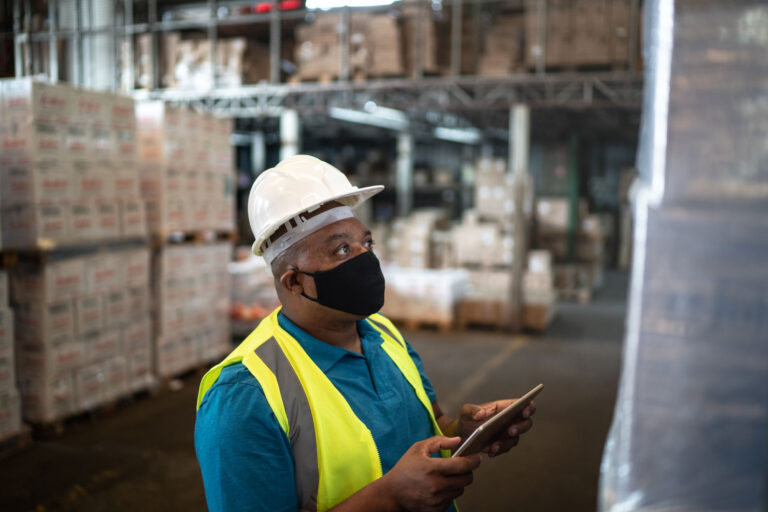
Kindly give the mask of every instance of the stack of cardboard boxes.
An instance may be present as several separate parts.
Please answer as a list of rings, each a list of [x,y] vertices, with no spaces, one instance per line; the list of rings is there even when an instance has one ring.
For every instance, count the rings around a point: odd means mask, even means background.
[[[438,60],[438,37],[439,27],[437,21],[433,19],[433,11],[429,4],[424,3],[420,5],[410,5],[402,8],[402,21],[400,34],[402,49],[402,61],[404,65],[401,69],[400,74],[404,74],[409,77],[413,76],[417,65],[417,58],[419,58],[422,72],[426,74],[436,74],[440,71]],[[420,44],[420,56],[417,52]]]
[[[507,75],[521,67],[523,60],[523,35],[524,28],[523,17],[519,15],[504,15],[495,19],[485,36],[484,48],[479,62],[478,75],[499,76]]]
[[[522,287],[523,313],[523,323],[527,328],[542,331],[549,326],[556,312],[556,292],[554,286],[554,282],[551,253],[549,251],[533,250],[529,252],[527,269],[523,276]]]
[[[509,321],[509,308],[512,302],[513,284],[513,267],[516,251],[517,236],[521,229],[516,223],[526,221],[532,199],[531,184],[515,178],[507,172],[507,162],[503,159],[482,158],[478,161],[475,188],[475,210],[466,212],[461,223],[452,230],[452,243],[453,265],[469,270],[470,291],[460,307],[460,324],[489,323],[505,327]],[[522,198],[523,217],[516,220],[516,197]],[[491,311],[495,311],[491,318],[487,314]],[[516,187],[523,187],[517,192]]]
[[[460,269],[418,269],[387,266],[384,270],[386,285],[385,305],[380,312],[389,318],[417,326],[423,324],[433,324],[444,330],[450,329],[454,322],[457,303],[466,295],[468,282],[467,272]]]
[[[445,212],[439,209],[429,209],[425,208],[413,212],[408,218],[395,220],[392,224],[391,229],[386,237],[381,237],[380,240],[386,240],[387,261],[400,267],[421,269],[438,268],[442,265],[436,263],[445,259],[443,246],[437,246],[434,241],[435,233],[445,229],[448,225]]]
[[[0,185],[4,246],[8,248],[32,248],[70,245],[87,242],[146,236],[144,206],[139,197],[139,179],[136,164],[136,130],[133,100],[125,97],[76,89],[66,85],[53,85],[27,78],[0,81],[0,165],[3,169],[3,179]]]
[[[9,286],[7,272],[0,270],[0,442],[21,432],[21,408],[19,395],[16,384],[15,360],[14,355],[14,317],[13,312],[8,306]]]
[[[761,0],[730,2],[722,8],[706,8],[696,0],[677,0],[668,16],[648,16],[650,39],[645,49],[652,77],[667,72],[669,78],[647,92],[646,102],[655,106],[644,119],[638,158],[640,176],[635,205],[637,265],[633,268],[622,374],[615,413],[602,464],[600,510],[671,510],[760,510],[766,508],[768,434],[768,241],[768,106],[763,85],[768,78],[768,39],[765,34],[768,6]],[[650,2],[647,7],[657,13],[659,2]]]
[[[142,196],[145,202],[149,232],[161,239],[176,231],[188,231],[209,230],[230,231],[234,230],[234,157],[230,141],[231,131],[231,122],[181,107],[175,107],[159,102],[148,102],[137,105],[139,161],[142,179],[141,186]]]
[[[403,63],[400,48],[400,31],[396,19],[386,14],[373,14],[361,12],[351,14],[349,30],[349,75],[368,76],[388,76],[403,75]],[[303,80],[333,79],[339,76],[341,65],[342,24],[339,14],[324,14],[316,17],[311,23],[299,26],[296,31],[297,41],[295,59],[298,70],[297,77]]]
[[[52,261],[41,266],[22,264],[11,272],[11,297],[17,324],[15,331],[17,367],[24,419],[31,422],[50,422],[83,411],[152,385],[152,335],[149,317],[149,251],[145,247],[94,253]]]
[[[218,360],[231,349],[229,312],[230,296],[230,278],[227,266],[231,258],[232,245],[228,243],[209,244],[183,244],[166,246],[156,254],[154,262],[155,330],[155,369],[158,377],[171,377],[204,363]]]
[[[239,37],[218,39],[216,43],[215,66],[211,61],[211,44],[209,40],[202,38],[183,39],[180,32],[158,33],[159,54],[158,59],[159,87],[171,89],[208,89],[214,87],[235,87],[247,84],[255,84],[269,79],[269,52],[267,46],[257,41]],[[141,34],[136,36],[134,50],[135,89],[150,89],[153,84],[152,65],[151,34]]]
[[[605,66],[626,66],[629,56],[630,14],[630,0],[546,0],[545,17],[545,45],[539,39],[540,13],[537,0],[530,0],[526,3],[525,22],[526,50],[525,55],[526,65],[531,68],[535,66],[538,58],[544,51],[546,67]]]
[[[578,300],[582,302],[589,301],[595,288],[601,287],[603,268],[605,261],[605,233],[602,218],[597,215],[588,215],[585,201],[580,201],[578,208],[579,219],[572,221],[577,224],[574,236],[574,257],[571,261],[568,253],[571,216],[569,200],[564,198],[542,197],[537,200],[535,248],[550,251],[555,262],[553,270],[555,285],[561,298]]]

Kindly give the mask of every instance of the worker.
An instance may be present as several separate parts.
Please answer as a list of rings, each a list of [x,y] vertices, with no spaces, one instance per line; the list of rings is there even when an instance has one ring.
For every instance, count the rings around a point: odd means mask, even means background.
[[[384,187],[354,188],[338,169],[312,156],[300,155],[288,158],[260,175],[251,188],[248,204],[249,221],[255,237],[253,253],[265,258],[282,306],[276,309],[230,354],[203,377],[198,395],[195,440],[209,510],[216,511],[438,511],[455,510],[454,499],[461,495],[481,461],[481,455],[447,458],[478,426],[515,400],[500,400],[481,405],[465,404],[456,420],[443,413],[418,355],[389,320],[378,313],[384,302],[385,283],[369,229],[355,217],[353,210]],[[535,405],[529,404],[518,421],[485,449],[489,456],[500,455],[517,444],[519,436],[531,428]]]

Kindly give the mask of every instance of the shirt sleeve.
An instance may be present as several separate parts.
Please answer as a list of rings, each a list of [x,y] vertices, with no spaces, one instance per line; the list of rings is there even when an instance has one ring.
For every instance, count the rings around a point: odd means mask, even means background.
[[[411,345],[406,342],[407,349],[409,354],[419,371],[425,391],[431,403],[435,403],[437,401],[437,397],[431,382],[426,374],[420,357],[417,352],[413,349]]]
[[[195,448],[202,475],[209,512],[225,511],[229,512],[248,511],[293,512],[298,510],[292,453],[290,443],[275,417],[257,380],[242,365],[239,369],[225,368],[219,380],[207,393],[197,413],[195,427]]]

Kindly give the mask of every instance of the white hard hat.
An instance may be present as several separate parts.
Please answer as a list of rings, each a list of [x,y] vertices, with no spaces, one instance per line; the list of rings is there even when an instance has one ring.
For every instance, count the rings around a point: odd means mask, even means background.
[[[380,185],[359,188],[352,185],[343,173],[331,165],[309,155],[296,155],[285,159],[276,166],[261,173],[254,183],[250,191],[248,203],[248,212],[249,222],[255,238],[252,250],[256,256],[263,256],[264,242],[283,225],[291,228],[290,220],[305,212],[315,210],[322,205],[334,201],[351,208],[355,208],[385,188]]]

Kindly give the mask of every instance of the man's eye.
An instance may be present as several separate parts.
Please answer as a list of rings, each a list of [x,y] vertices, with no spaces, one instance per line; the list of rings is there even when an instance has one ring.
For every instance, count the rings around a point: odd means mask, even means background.
[[[365,245],[368,249],[372,249],[375,245],[375,241],[374,240],[370,240],[366,242],[365,241]]]
[[[348,245],[343,245],[337,250],[337,254],[339,254],[344,255],[349,253],[349,249]]]

